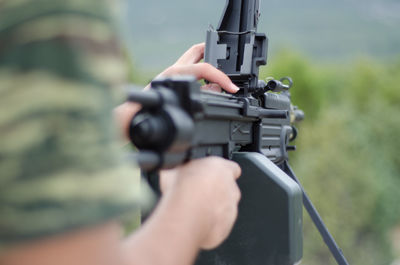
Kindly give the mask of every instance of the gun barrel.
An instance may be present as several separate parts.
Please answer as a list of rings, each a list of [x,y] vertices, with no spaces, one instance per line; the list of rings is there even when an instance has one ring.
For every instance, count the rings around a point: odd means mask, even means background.
[[[145,91],[131,90],[128,94],[127,100],[131,102],[135,102],[140,104],[144,107],[155,107],[160,105],[162,101],[160,96],[156,91],[152,90]]]
[[[261,109],[260,112],[260,117],[265,118],[285,119],[288,117],[289,113],[289,111],[285,110],[277,110]]]
[[[301,122],[300,121],[304,120],[305,115],[303,111],[299,109],[295,109],[294,113],[295,117],[295,121],[297,122]]]

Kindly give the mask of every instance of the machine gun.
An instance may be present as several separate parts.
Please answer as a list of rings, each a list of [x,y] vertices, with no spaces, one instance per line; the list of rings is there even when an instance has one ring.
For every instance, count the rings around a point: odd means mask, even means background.
[[[296,138],[297,132],[293,123],[303,119],[304,113],[292,105],[289,91],[293,83],[289,77],[266,82],[258,79],[259,66],[266,64],[267,39],[265,35],[256,32],[260,14],[258,0],[229,0],[225,6],[224,13],[217,30],[210,28],[207,33],[205,61],[224,71],[241,90],[236,94],[208,92],[200,90],[200,85],[193,77],[179,77],[154,80],[149,91],[130,91],[128,100],[142,104],[142,108],[132,120],[130,128],[130,140],[139,149],[138,162],[144,174],[154,188],[158,189],[157,171],[161,169],[172,168],[189,160],[213,155],[236,161],[242,167],[242,175],[238,182],[242,194],[237,221],[228,239],[215,250],[201,252],[195,264],[263,265],[268,264],[275,265],[298,264],[302,257],[302,207],[303,203],[331,251],[339,264],[348,264],[295,176],[288,163],[288,151],[296,149],[288,143]]]

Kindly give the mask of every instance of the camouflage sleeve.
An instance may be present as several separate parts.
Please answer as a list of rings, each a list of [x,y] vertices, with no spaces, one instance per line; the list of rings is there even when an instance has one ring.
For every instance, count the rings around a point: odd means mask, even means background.
[[[137,170],[121,164],[112,124],[113,92],[112,87],[123,81],[125,66],[122,62],[110,16],[111,0],[0,0],[0,248],[22,241],[32,239],[82,226],[101,222],[135,208],[140,200]]]

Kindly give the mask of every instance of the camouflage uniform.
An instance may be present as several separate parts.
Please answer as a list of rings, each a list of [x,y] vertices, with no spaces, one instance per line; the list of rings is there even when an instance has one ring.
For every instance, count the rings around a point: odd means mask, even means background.
[[[110,17],[110,0],[0,0],[0,249],[12,244],[104,221],[134,208],[139,200],[138,171],[122,164],[113,130],[111,109],[115,106],[112,98],[115,94],[111,88],[124,80],[125,73]]]

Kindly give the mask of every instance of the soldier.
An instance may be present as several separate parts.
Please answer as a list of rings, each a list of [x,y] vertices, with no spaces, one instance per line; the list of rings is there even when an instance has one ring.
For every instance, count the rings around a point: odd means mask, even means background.
[[[162,173],[162,199],[149,220],[132,235],[122,238],[119,217],[132,211],[150,197],[140,192],[138,185],[139,171],[122,162],[112,123],[113,97],[116,93],[112,88],[124,81],[125,69],[117,44],[110,14],[111,1],[101,0],[0,0],[0,236],[0,264],[59,264],[175,264],[191,264],[200,248],[214,248],[226,238],[235,220],[240,193],[235,181],[240,176],[240,168],[234,163],[218,158],[201,159]],[[225,74],[206,64],[199,63],[204,54],[204,45],[195,45],[161,75],[190,74],[214,82],[230,92],[238,91]],[[124,104],[115,111],[120,126],[125,132],[132,115],[141,107],[133,104]]]

